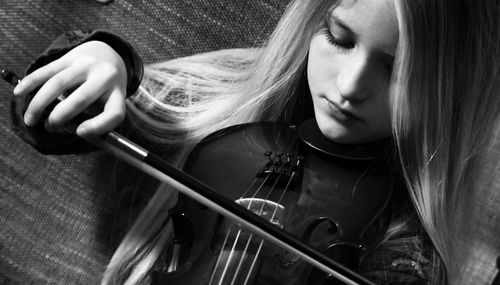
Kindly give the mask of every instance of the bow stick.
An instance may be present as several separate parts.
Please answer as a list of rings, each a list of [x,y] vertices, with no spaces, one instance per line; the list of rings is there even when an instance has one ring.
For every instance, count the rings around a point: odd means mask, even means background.
[[[295,254],[312,265],[326,272],[346,284],[354,285],[369,284],[374,285],[374,283],[361,276],[353,271],[329,258],[290,234],[265,221],[257,215],[249,211],[227,198],[219,194],[212,188],[167,163],[155,154],[150,152],[114,131],[112,131],[102,136],[83,138],[92,144],[106,151],[148,174],[173,187],[182,193],[236,222],[241,224],[260,236],[265,238],[278,246]],[[74,134],[78,125],[89,117],[84,114],[80,114],[65,125],[64,129]],[[1,72],[1,77],[15,87],[20,81],[20,77],[11,71],[4,69]],[[48,108],[54,107],[58,103],[58,99]]]

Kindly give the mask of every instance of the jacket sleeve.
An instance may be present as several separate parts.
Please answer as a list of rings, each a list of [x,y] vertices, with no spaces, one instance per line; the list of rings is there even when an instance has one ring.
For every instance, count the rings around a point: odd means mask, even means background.
[[[70,31],[60,36],[40,55],[32,61],[26,70],[26,75],[41,67],[61,57],[73,48],[83,43],[91,41],[100,41],[104,42],[113,48],[121,57],[126,65],[127,75],[127,96],[132,95],[138,88],[141,82],[143,74],[143,64],[141,58],[133,47],[124,40],[115,34],[103,31]],[[85,153],[96,149],[85,141],[73,134],[55,133],[48,133],[45,129],[42,119],[36,126],[29,127],[24,124],[23,117],[29,103],[35,92],[33,92],[23,97],[13,97],[11,101],[11,119],[14,132],[23,140],[31,145],[38,151],[44,154],[58,154]]]

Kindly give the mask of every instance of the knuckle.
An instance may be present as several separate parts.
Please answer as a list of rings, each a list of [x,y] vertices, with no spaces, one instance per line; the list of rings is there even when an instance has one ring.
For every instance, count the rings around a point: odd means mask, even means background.
[[[37,82],[41,81],[41,75],[43,71],[43,67],[41,68],[36,70],[31,73],[23,78],[21,81],[21,84],[25,86],[30,86],[37,83]]]
[[[74,99],[72,109],[77,110],[81,110],[85,109],[88,105],[88,99],[85,95],[79,94],[76,95]]]
[[[115,79],[119,77],[119,71],[114,65],[107,63],[102,63],[99,70],[102,76],[107,79]]]
[[[45,88],[52,90],[62,91],[69,84],[71,79],[63,73],[58,73],[45,83]]]
[[[56,60],[50,62],[43,67],[37,70],[37,71],[44,72],[53,72],[58,69],[58,67],[60,59],[56,59]]]
[[[78,57],[77,62],[79,65],[88,66],[92,66],[100,62],[99,61],[95,56],[91,55],[82,55]]]

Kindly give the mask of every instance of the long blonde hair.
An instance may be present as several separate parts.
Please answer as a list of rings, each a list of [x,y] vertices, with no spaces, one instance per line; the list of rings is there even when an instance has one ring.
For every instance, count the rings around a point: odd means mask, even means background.
[[[450,44],[459,38],[448,39],[444,33],[453,30],[457,16],[449,14],[452,9],[439,1],[409,0],[396,4],[400,23],[400,43],[394,75],[398,84],[393,91],[394,115],[394,131],[403,168],[414,203],[424,225],[448,267],[453,266],[451,262],[448,222],[454,220],[449,216],[450,206],[458,196],[458,186],[471,172],[471,155],[476,154],[479,148],[471,149],[471,146],[486,147],[491,130],[480,135],[465,120],[472,116],[474,125],[494,125],[493,105],[498,106],[498,100],[487,85],[493,81],[480,79],[486,70],[476,66],[476,73],[469,83],[463,83],[466,78],[454,78],[459,74],[465,74],[459,70],[449,75],[447,68],[458,68],[444,49],[454,50],[459,47]],[[331,0],[296,0],[290,4],[274,32],[264,47],[251,49],[218,51],[148,66],[140,90],[133,100],[128,103],[132,124],[138,124],[143,135],[153,142],[172,146],[176,151],[170,160],[179,166],[191,146],[210,133],[227,126],[249,121],[289,119],[293,120],[296,113],[301,111],[307,92],[304,71],[310,39],[315,32],[328,8],[336,2]],[[175,201],[175,191],[162,185],[130,230],[110,261],[103,280],[103,284],[118,283],[133,284],[146,281],[148,272],[172,236],[172,227],[167,210]],[[474,35],[469,35],[469,45],[459,51],[472,63],[483,62],[485,57],[481,55]],[[472,104],[470,109],[463,107],[458,114],[454,107],[461,99]],[[457,145],[451,134],[468,138]],[[472,98],[474,94],[485,96],[487,102]],[[426,2],[434,2],[437,7],[425,6]],[[464,84],[465,90],[458,90],[459,82]],[[461,119],[458,125],[452,124],[455,118]],[[497,76],[496,69],[487,76]],[[465,55],[467,51],[477,51],[472,55]],[[471,33],[474,27],[464,27]],[[453,91],[460,91],[465,96],[458,95]],[[391,233],[401,227],[393,226]],[[435,67],[437,71],[425,73]],[[457,162],[467,161],[466,165]]]
[[[484,177],[485,167],[496,167],[486,164],[488,156],[494,153],[492,147],[497,144],[500,119],[499,73],[500,69],[500,4],[497,0],[467,1],[436,1],[409,0],[396,2],[400,29],[399,53],[396,74],[397,80],[393,100],[393,119],[394,131],[403,170],[412,199],[423,224],[441,256],[446,268],[448,281],[452,284],[490,283],[494,270],[496,254],[500,254],[500,240],[484,242],[482,235],[499,236],[500,230],[498,198],[497,204],[484,202],[498,196],[499,189],[490,182],[498,173],[489,173],[489,177]],[[492,217],[487,226],[483,220],[484,215]],[[478,230],[477,225],[485,227]]]

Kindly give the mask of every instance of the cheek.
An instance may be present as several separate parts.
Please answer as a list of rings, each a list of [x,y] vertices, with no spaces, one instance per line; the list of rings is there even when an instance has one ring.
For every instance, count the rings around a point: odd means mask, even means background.
[[[367,123],[371,130],[376,134],[380,136],[389,136],[392,134],[391,117],[391,108],[388,91],[386,89],[385,92],[381,94],[378,94],[377,100],[368,101],[369,105],[363,110],[367,117]]]
[[[316,96],[329,90],[335,90],[335,70],[334,57],[327,49],[321,35],[316,35],[312,38],[309,50],[307,68],[307,77],[311,94]]]

